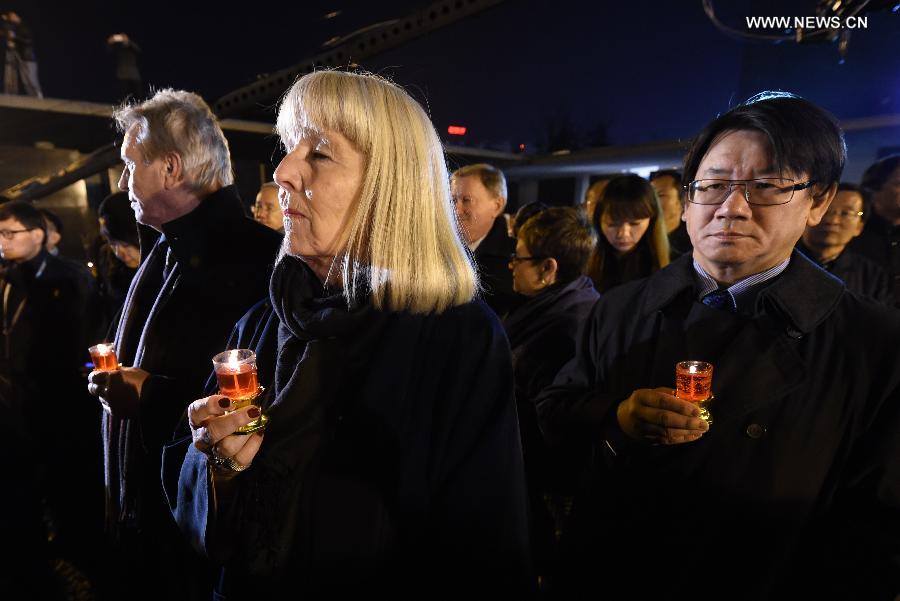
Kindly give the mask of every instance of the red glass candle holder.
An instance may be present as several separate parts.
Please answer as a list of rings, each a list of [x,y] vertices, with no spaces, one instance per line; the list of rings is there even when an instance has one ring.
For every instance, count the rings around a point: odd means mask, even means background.
[[[700,417],[711,423],[712,419],[709,410],[709,405],[713,398],[711,389],[713,372],[713,364],[703,361],[690,360],[678,362],[675,367],[675,376],[676,380],[675,397],[697,403],[700,408]]]
[[[100,371],[116,371],[119,367],[117,358],[114,347],[114,343],[102,342],[88,348],[95,370]]]
[[[258,383],[256,356],[252,350],[244,349],[234,349],[217,354],[212,359],[214,368],[219,386],[219,392],[232,400],[232,411],[251,405],[256,405],[255,401],[263,389]],[[247,434],[262,429],[266,424],[268,418],[262,414],[256,420],[238,429],[234,434]]]

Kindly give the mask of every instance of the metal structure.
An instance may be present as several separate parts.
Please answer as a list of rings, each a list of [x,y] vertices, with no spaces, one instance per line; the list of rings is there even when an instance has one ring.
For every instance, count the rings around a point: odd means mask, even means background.
[[[213,110],[219,116],[234,157],[247,156],[264,157],[272,151],[264,142],[273,133],[271,124],[236,120],[227,118],[275,99],[298,77],[317,68],[346,66],[403,44],[418,37],[499,4],[504,0],[439,0],[405,17],[374,24],[328,42],[329,49],[296,65],[264,77],[250,85],[231,92],[214,103]],[[75,149],[89,154],[56,173],[34,177],[16,184],[0,192],[5,199],[32,201],[57,191],[77,181],[108,169],[119,162],[118,143],[111,121],[111,106],[90,103],[0,95],[0,131],[4,131],[4,142],[22,145],[32,145],[37,141],[47,141],[51,146]],[[495,156],[502,153],[493,153],[495,158],[504,158],[510,161],[522,159],[517,155]],[[465,154],[479,155],[481,151],[465,149]],[[35,111],[42,111],[39,119],[34,119]]]
[[[220,116],[230,116],[273,102],[299,77],[320,68],[352,67],[359,61],[404,44],[430,32],[500,4],[504,0],[439,0],[404,18],[389,20],[363,28],[330,42],[328,49],[293,66],[268,75],[251,84],[233,91],[215,102],[213,109]]]

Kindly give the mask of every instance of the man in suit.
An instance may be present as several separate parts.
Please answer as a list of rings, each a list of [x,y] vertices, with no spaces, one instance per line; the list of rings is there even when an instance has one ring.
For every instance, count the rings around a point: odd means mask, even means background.
[[[121,581],[133,587],[127,594],[158,598],[178,598],[203,594],[186,574],[185,547],[165,503],[160,480],[160,458],[163,445],[169,441],[187,405],[201,394],[211,368],[210,358],[222,349],[233,324],[248,308],[267,294],[269,277],[282,236],[247,217],[233,182],[228,144],[213,113],[199,96],[185,91],[162,90],[140,105],[126,105],[113,114],[124,137],[120,153],[125,166],[118,187],[127,190],[138,224],[143,259],[129,289],[117,329],[115,347],[122,368],[113,372],[92,372],[88,391],[98,396],[105,409],[103,423],[108,530],[128,561],[117,571]]]
[[[33,577],[47,565],[48,539],[52,541],[52,552],[74,562],[81,570],[90,573],[101,528],[102,489],[97,478],[101,453],[94,434],[98,411],[83,389],[83,365],[94,329],[98,307],[95,281],[86,267],[47,252],[47,224],[40,210],[26,202],[16,201],[0,205],[0,256],[10,266],[0,278],[0,403],[7,427],[7,448],[11,450],[8,494],[4,495],[0,527],[16,550],[5,569],[10,580],[0,576],[0,584],[11,598],[44,598],[39,591],[48,584]]]
[[[783,93],[762,94],[715,118],[697,137],[685,160],[684,175],[688,185],[684,217],[694,250],[646,279],[624,285],[602,297],[587,320],[574,358],[536,401],[543,432],[552,440],[592,442],[596,459],[589,487],[575,500],[558,584],[573,596],[623,589],[633,598],[893,598],[900,589],[900,413],[900,317],[889,308],[848,293],[844,285],[793,249],[804,230],[819,223],[835,196],[846,156],[843,135],[834,118],[808,101]],[[673,394],[675,364],[686,359],[713,363],[711,423],[701,419],[700,407]]]
[[[651,173],[649,178],[650,182],[658,196],[663,213],[670,246],[670,254],[674,257],[691,252],[691,244],[685,223],[681,219],[684,205],[681,175],[677,170],[667,169]]]
[[[503,213],[507,200],[507,185],[503,173],[495,167],[483,163],[464,166],[451,175],[451,192],[461,232],[466,243],[473,254],[478,267],[485,301],[501,318],[519,304],[519,296],[513,291],[511,273],[508,267],[510,257],[515,249],[515,240],[509,237]]]
[[[806,228],[797,246],[799,250],[822,267],[843,281],[850,291],[889,305],[895,303],[887,271],[872,260],[849,249],[848,244],[862,232],[871,207],[868,191],[853,184],[841,183],[831,206],[817,225]]]

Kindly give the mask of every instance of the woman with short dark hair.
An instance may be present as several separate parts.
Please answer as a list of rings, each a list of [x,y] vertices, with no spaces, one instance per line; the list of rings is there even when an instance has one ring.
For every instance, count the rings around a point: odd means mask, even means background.
[[[583,273],[597,238],[584,215],[572,207],[546,208],[529,219],[519,228],[516,250],[510,261],[514,289],[528,299],[504,320],[512,351],[516,395],[532,515],[532,548],[538,575],[546,576],[555,551],[557,533],[561,530],[579,470],[583,465],[576,449],[548,448],[538,427],[534,400],[540,391],[553,381],[561,367],[575,355],[576,335],[581,323],[599,297],[590,280]]]

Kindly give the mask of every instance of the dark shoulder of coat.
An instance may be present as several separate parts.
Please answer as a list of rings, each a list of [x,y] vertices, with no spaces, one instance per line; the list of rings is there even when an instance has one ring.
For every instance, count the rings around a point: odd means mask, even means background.
[[[890,277],[883,267],[865,256],[847,249],[835,260],[831,268],[831,273],[842,280],[850,291],[856,294],[873,299],[885,305],[892,305],[896,302],[891,289]]]
[[[510,312],[522,302],[523,298],[512,290],[512,274],[508,266],[510,256],[515,250],[516,241],[508,236],[505,221],[501,214],[494,221],[493,226],[474,252],[474,256],[480,274],[484,301],[501,317]]]

